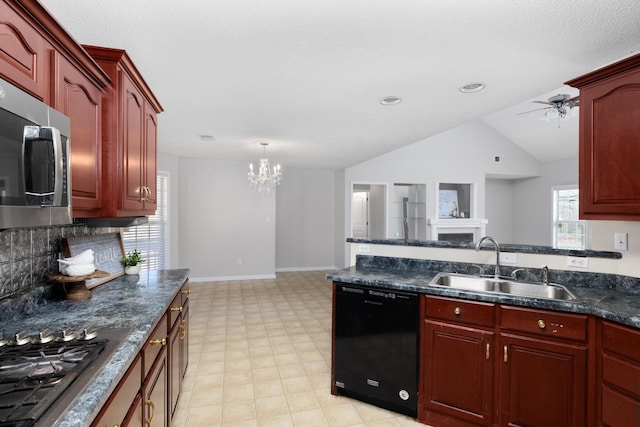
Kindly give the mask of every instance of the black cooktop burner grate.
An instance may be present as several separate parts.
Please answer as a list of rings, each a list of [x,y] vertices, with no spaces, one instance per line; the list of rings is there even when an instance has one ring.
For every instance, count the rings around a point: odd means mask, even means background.
[[[0,426],[20,427],[33,425],[38,419],[89,364],[103,351],[108,340],[93,340],[87,341],[52,342],[44,344],[28,344],[21,346],[8,346],[0,347]]]

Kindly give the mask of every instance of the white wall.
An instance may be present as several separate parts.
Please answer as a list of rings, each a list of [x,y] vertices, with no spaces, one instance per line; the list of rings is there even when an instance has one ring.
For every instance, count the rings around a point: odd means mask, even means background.
[[[485,178],[487,174],[494,177],[523,177],[540,175],[540,163],[534,158],[483,122],[475,121],[441,133],[351,167],[345,170],[345,194],[343,199],[347,208],[343,212],[345,223],[341,239],[343,243],[349,235],[350,193],[351,182],[385,182],[390,186],[394,183],[406,183],[427,184],[427,216],[435,219],[435,192],[436,182],[467,183],[476,183],[476,218],[485,218]],[[345,254],[343,266],[349,265],[350,247],[345,242]],[[494,156],[500,156],[503,160],[500,164],[494,161]]]
[[[276,223],[276,271],[299,270],[314,270],[333,269],[335,265],[334,253],[335,245],[335,175],[334,171],[320,170],[294,169],[288,168],[283,172],[283,179],[277,190],[276,199],[277,218]]]
[[[513,243],[525,243],[535,245],[552,246],[552,231],[553,211],[552,187],[562,185],[578,185],[578,157],[573,158],[542,163],[541,176],[534,178],[525,179],[514,181],[512,189],[513,202],[512,207],[512,217]]]
[[[209,280],[275,277],[276,208],[275,195],[263,196],[250,187],[246,178],[247,170],[247,162],[241,162],[189,159],[180,159],[180,206],[179,210],[180,220],[180,266],[191,269],[192,280]]]
[[[489,220],[486,227],[486,235],[491,236],[501,243],[514,243],[512,229],[512,191],[513,183],[511,180],[495,179],[486,179],[485,184],[485,215]]]
[[[171,268],[190,268],[193,281],[275,277],[275,271],[334,269],[336,254],[336,220],[341,219],[336,213],[336,172],[323,170],[285,169],[282,184],[267,196],[262,196],[250,187],[246,179],[247,167],[246,162],[190,159],[181,159],[175,156],[159,155],[159,169],[170,172],[170,237]]]
[[[350,217],[346,223],[345,213],[350,205],[346,205],[346,197],[350,197],[350,190],[347,191],[345,176],[345,170],[335,171],[335,182],[334,191],[335,207],[334,214],[335,222],[334,220],[335,227],[333,235],[334,237],[334,265],[336,266],[343,267],[346,254],[345,238],[346,238],[344,233],[345,227],[350,227]]]

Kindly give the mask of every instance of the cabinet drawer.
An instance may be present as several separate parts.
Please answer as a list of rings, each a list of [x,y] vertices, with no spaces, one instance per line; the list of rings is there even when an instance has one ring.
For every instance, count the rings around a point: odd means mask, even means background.
[[[603,350],[607,352],[612,352],[636,362],[640,363],[640,332],[637,332],[625,327],[613,324],[607,322],[603,322],[602,327],[602,342]]]
[[[637,427],[640,423],[640,402],[623,395],[607,387],[603,387],[602,398],[602,425],[608,426],[625,427]]]
[[[495,305],[490,303],[466,301],[464,300],[441,297],[426,296],[426,316],[428,317],[447,321],[456,322],[488,327],[493,327],[495,323]]]
[[[167,315],[165,314],[161,319],[145,345],[143,348],[144,368],[144,378],[146,378],[157,356],[167,343],[168,332],[167,325]]]
[[[501,328],[521,332],[548,337],[554,337],[579,341],[586,341],[587,335],[587,316],[555,312],[553,311],[538,310],[505,306],[501,306]]]
[[[175,297],[170,305],[168,310],[169,322],[169,329],[171,329],[175,323],[179,318],[183,310],[182,300],[182,296],[179,292]]]
[[[181,297],[181,303],[184,307],[185,306],[189,296],[191,292],[190,287],[189,281],[188,278],[182,286],[180,291]]]
[[[628,393],[636,399],[640,399],[640,391],[638,388],[638,384],[640,384],[640,366],[629,363],[608,355],[604,353],[602,361],[602,374],[604,383],[611,385]]]

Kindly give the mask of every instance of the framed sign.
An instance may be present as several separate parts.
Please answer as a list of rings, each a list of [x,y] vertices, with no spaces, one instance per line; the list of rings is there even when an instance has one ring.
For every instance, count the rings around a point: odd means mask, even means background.
[[[124,268],[120,261],[124,256],[124,250],[120,233],[109,233],[89,236],[82,236],[66,238],[62,242],[66,258],[67,257],[75,256],[87,249],[93,249],[95,258],[94,264],[97,270],[101,270],[110,274],[106,277],[86,280],[86,284],[88,289],[109,281],[124,275]]]

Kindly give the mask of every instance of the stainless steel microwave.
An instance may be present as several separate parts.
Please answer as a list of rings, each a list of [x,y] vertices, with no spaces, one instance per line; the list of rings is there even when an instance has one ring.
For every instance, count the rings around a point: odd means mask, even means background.
[[[70,144],[70,119],[44,103],[4,80],[0,78],[0,229],[68,224],[72,223],[71,201]]]

